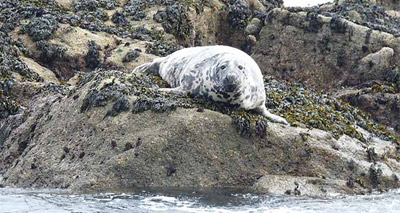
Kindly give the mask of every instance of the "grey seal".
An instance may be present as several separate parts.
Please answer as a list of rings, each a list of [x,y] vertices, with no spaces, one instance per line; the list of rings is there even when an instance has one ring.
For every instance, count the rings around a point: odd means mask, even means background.
[[[160,90],[169,92],[188,93],[193,97],[199,97],[209,99],[218,102],[224,102],[244,110],[253,110],[275,122],[289,124],[285,119],[269,112],[265,106],[265,102],[266,98],[262,73],[258,65],[249,55],[242,51],[233,47],[216,45],[218,46],[190,47],[175,52],[165,57],[158,58],[149,63],[138,66],[133,72],[149,72],[159,76],[169,84],[171,88],[161,88]]]

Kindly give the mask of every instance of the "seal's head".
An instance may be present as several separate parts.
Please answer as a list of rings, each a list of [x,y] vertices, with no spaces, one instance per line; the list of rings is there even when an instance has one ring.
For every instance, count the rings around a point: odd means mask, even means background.
[[[213,68],[213,75],[211,78],[214,84],[218,86],[220,92],[230,93],[234,93],[244,86],[244,83],[246,79],[246,68],[245,63],[241,59],[233,57],[229,55],[227,55],[220,58],[217,62]]]

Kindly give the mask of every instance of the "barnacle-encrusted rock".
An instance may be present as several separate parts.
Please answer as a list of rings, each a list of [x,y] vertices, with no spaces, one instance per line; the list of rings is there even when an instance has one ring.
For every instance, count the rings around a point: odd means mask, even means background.
[[[17,103],[9,97],[2,95],[0,95],[0,119],[2,119],[6,118],[10,115],[14,115],[18,113],[19,107]]]
[[[63,59],[67,50],[67,48],[59,45],[49,43],[45,41],[38,41],[37,43],[36,41],[36,46],[39,51],[41,51],[40,60],[45,63],[50,63],[55,60],[58,60]]]
[[[146,48],[146,53],[155,54],[153,55],[161,56],[165,56],[170,54],[182,48],[173,44],[169,44],[168,42],[162,42],[154,41],[156,42],[147,45]]]
[[[94,42],[96,41],[90,41],[88,44],[88,50],[87,54],[85,58],[86,67],[90,69],[94,69],[99,67],[101,64],[99,50],[100,52],[100,47]]]
[[[41,17],[33,18],[26,26],[26,31],[33,41],[48,40],[55,31],[57,27],[57,22],[54,16],[49,15],[45,15]]]
[[[251,16],[251,11],[248,4],[245,1],[241,0],[231,0],[228,9],[228,22],[232,28],[244,29],[247,25]]]
[[[123,57],[122,61],[124,62],[124,63],[133,61],[134,60],[140,56],[140,54],[141,50],[139,49],[135,49],[130,51]]]
[[[165,16],[163,23],[163,26],[166,32],[174,35],[180,40],[184,40],[191,36],[193,28],[192,24],[189,19],[188,16],[188,12],[189,8],[188,5],[180,4],[176,3],[174,4],[166,7]]]
[[[118,11],[114,13],[111,20],[112,20],[112,22],[118,25],[125,25],[129,22],[128,21],[124,14],[120,12],[119,13]]]

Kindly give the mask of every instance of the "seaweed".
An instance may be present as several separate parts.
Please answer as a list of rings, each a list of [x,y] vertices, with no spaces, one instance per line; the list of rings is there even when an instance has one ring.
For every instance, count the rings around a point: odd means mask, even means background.
[[[90,41],[88,44],[88,52],[85,58],[86,67],[90,69],[95,69],[101,66],[102,65],[100,59],[100,47],[94,42],[96,41]]]
[[[135,50],[131,50],[123,57],[122,61],[125,63],[130,62],[134,60],[140,56],[140,54],[141,50],[139,49],[133,49]]]
[[[231,0],[229,6],[227,7],[228,15],[228,23],[233,29],[237,29],[244,30],[247,25],[252,15],[252,13],[247,3],[241,0]]]

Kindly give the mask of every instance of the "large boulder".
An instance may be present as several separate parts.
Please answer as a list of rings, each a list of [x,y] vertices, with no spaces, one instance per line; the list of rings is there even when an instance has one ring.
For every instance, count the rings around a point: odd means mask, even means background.
[[[3,176],[2,184],[7,186],[65,188],[77,190],[114,190],[138,187],[241,187],[280,194],[285,193],[302,193],[306,195],[328,195],[332,193],[364,193],[374,189],[382,190],[397,187],[400,171],[399,154],[394,143],[380,140],[360,129],[370,141],[366,142],[344,135],[337,139],[330,133],[321,130],[287,126],[269,122],[263,134],[248,136],[239,133],[233,124],[233,118],[220,112],[200,108],[174,107],[168,102],[161,101],[164,94],[145,89],[140,93],[135,92],[139,87],[132,85],[134,89],[130,89],[130,82],[136,83],[144,77],[118,72],[103,72],[91,76],[87,82],[79,81],[77,89],[71,90],[67,96],[53,92],[46,95],[40,94],[33,98],[31,107],[25,112],[25,119],[2,124],[0,136],[3,140],[0,155],[0,172]],[[153,101],[143,101],[143,93],[158,97]],[[270,184],[280,182],[279,186]],[[259,132],[261,127],[257,125]]]

